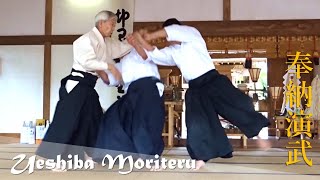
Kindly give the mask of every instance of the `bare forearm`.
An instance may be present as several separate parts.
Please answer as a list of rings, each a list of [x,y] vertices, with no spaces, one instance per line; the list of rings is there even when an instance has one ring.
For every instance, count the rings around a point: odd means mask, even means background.
[[[154,49],[154,47],[148,43],[148,42],[144,40],[140,34],[136,32],[137,33],[134,33],[135,38],[137,39],[138,43],[141,47],[142,48],[146,49],[148,51],[153,51]]]
[[[99,70],[100,71],[96,71],[96,72],[99,76],[106,84],[110,84],[110,82],[107,74],[103,71]]]
[[[135,33],[128,35],[127,39],[129,44],[133,46],[138,54],[139,54],[145,61],[148,57],[142,46],[140,44],[138,40],[137,39],[138,34],[136,31]]]
[[[153,40],[159,38],[165,38],[167,37],[167,33],[166,33],[165,29],[161,29],[159,30],[158,30],[154,32],[150,33],[146,36],[146,40]]]
[[[155,48],[143,39],[140,41],[139,41],[141,45],[141,47],[147,50],[148,51],[153,51],[154,49]]]
[[[136,44],[133,46],[139,55],[140,55],[145,61],[148,57],[146,53],[142,47],[138,44]]]

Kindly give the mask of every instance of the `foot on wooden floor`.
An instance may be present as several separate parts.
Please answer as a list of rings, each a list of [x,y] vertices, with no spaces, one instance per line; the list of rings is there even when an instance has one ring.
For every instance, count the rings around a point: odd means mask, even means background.
[[[205,162],[202,160],[197,160],[196,163],[195,169],[192,170],[198,170],[203,167],[205,166]]]

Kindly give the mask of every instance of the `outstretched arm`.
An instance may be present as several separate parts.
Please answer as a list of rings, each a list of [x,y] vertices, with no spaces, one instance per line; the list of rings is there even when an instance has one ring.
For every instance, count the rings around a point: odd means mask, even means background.
[[[137,52],[144,60],[148,59],[148,57],[146,53],[139,43],[137,41],[134,35],[130,34],[127,38],[128,43],[134,47]]]
[[[140,33],[137,33],[135,34],[138,40],[141,45],[146,51],[145,51],[150,59],[156,64],[161,65],[168,66],[172,66],[176,65],[172,57],[172,52],[173,54],[174,49],[170,47],[166,47],[160,50],[156,47],[151,45],[146,41],[142,37]]]
[[[109,86],[113,86],[116,87],[122,84],[123,84],[122,78],[122,76],[120,80],[116,79],[116,78],[112,72],[110,71],[96,71],[99,76],[103,81],[103,82]],[[116,65],[110,65],[116,69],[120,69],[121,64],[119,63],[114,64]]]
[[[144,32],[144,38],[147,40],[145,41],[149,41],[159,38],[166,38],[168,36],[166,31],[163,27],[162,29],[160,29],[154,32],[150,33]]]
[[[136,43],[140,44],[140,46],[148,51],[152,51],[156,48],[151,45],[142,37],[143,33],[142,31],[140,32],[136,32],[133,34],[135,38],[136,38],[138,42]]]
[[[119,81],[123,80],[122,79],[122,76],[118,69],[115,67],[115,65],[108,63],[108,69],[116,80]]]
[[[159,30],[152,33],[145,33],[143,37],[144,37],[146,41],[148,41],[159,38],[166,38],[168,42],[169,41],[187,42],[198,41],[203,41],[202,38],[202,36],[199,31],[195,28],[190,26],[182,25],[175,25],[175,24],[163,28]]]

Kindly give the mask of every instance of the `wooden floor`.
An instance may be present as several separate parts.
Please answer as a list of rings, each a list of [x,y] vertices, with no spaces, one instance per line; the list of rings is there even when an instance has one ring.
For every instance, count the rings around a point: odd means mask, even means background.
[[[296,141],[298,140],[299,141],[301,139],[297,138],[292,139],[284,138],[277,139],[274,137],[270,137],[267,139],[248,139],[247,142],[248,147],[247,148],[284,148],[289,145],[287,144],[290,142]],[[239,139],[229,139],[230,142],[234,148],[245,149],[247,149],[243,147],[242,141]],[[182,140],[175,139],[174,141],[175,147],[185,147],[186,145],[186,140],[184,139],[180,139]],[[313,148],[320,149],[320,140],[316,139],[309,139],[310,142]]]
[[[264,148],[285,148],[288,144],[288,142],[299,140],[299,138],[293,139],[283,138],[279,139],[275,139],[275,137],[270,137],[267,139],[248,139],[248,148],[255,148],[259,149]],[[19,143],[19,139],[15,137],[1,136],[0,134],[0,144],[6,144]],[[243,148],[241,139],[231,139],[229,140],[233,147],[239,149],[245,149],[247,148]],[[185,147],[186,145],[186,141],[185,139],[177,140],[179,139],[174,139],[175,148],[176,147]],[[318,149],[320,150],[320,140],[316,139],[312,139],[308,141],[310,141],[313,148]],[[165,138],[164,141],[166,142]]]
[[[0,179],[7,180],[14,179],[37,180],[72,179],[82,180],[87,179],[137,179],[141,180],[146,179],[200,179],[241,179],[245,180],[252,179],[257,179],[261,180],[266,179],[282,179],[309,179],[320,179],[320,152],[308,152],[308,158],[312,158],[314,166],[310,167],[303,162],[294,165],[286,166],[285,163],[287,160],[287,151],[284,149],[273,148],[265,149],[251,149],[243,150],[239,149],[234,152],[234,157],[230,159],[222,159],[218,158],[209,161],[205,167],[198,171],[183,169],[165,170],[158,172],[152,172],[147,169],[135,170],[131,173],[127,175],[119,175],[119,167],[115,166],[111,171],[101,166],[97,166],[92,170],[85,170],[69,171],[61,173],[53,172],[49,170],[35,170],[35,172],[30,175],[26,173],[19,175],[11,175],[10,170],[16,162],[11,159],[18,154],[24,153],[31,156],[36,148],[35,146],[17,145],[4,145],[0,145]],[[182,147],[166,149],[163,156],[168,159],[188,159],[189,157],[186,149]]]
[[[318,145],[307,151],[307,156],[313,160],[313,166],[309,166],[303,161],[294,165],[286,166],[285,163],[288,159],[288,149],[272,147],[274,144],[281,146],[281,144],[286,145],[285,140],[271,140],[267,141],[249,140],[248,143],[249,147],[245,149],[240,147],[235,147],[234,157],[230,159],[224,159],[218,158],[209,161],[205,167],[198,171],[183,169],[165,170],[158,172],[152,172],[147,169],[135,170],[131,173],[127,175],[120,175],[116,166],[112,171],[100,166],[95,166],[94,170],[85,170],[69,171],[61,173],[56,173],[49,170],[37,170],[30,175],[26,173],[19,175],[11,175],[10,170],[16,162],[11,159],[21,153],[29,156],[33,155],[37,147],[36,145],[25,145],[14,143],[14,139],[0,138],[0,163],[0,180],[20,179],[27,180],[34,180],[75,179],[79,180],[98,179],[135,179],[139,180],[150,179],[154,180],[161,179],[216,179],[228,179],[247,180],[254,179],[265,180],[270,179],[274,180],[279,179],[284,179],[297,180],[306,179],[310,180],[315,179],[320,180],[320,149]],[[185,147],[175,147],[164,150],[163,157],[169,159],[190,159]],[[232,140],[233,144],[237,142],[237,140]]]

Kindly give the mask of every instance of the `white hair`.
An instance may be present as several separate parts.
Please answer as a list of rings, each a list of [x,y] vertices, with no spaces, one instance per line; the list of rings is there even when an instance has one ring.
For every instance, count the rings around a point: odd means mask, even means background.
[[[101,11],[95,16],[95,26],[97,27],[100,21],[106,21],[114,17],[116,17],[116,16],[113,12],[105,10]]]

